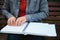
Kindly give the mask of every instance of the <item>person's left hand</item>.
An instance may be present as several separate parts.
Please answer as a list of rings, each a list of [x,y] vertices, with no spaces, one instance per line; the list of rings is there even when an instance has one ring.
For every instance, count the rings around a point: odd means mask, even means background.
[[[25,21],[26,23],[26,16],[22,16],[22,17],[17,18],[16,22],[16,26],[18,26],[24,23]]]

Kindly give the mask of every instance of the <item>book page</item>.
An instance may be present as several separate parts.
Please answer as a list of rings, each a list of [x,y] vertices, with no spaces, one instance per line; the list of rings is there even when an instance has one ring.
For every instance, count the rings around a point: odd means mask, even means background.
[[[20,26],[10,26],[6,25],[5,27],[1,29],[1,33],[7,33],[18,34],[23,34],[23,30],[26,26],[28,23],[27,22],[25,23]]]
[[[42,23],[36,23],[33,22],[29,23],[29,24],[25,31],[24,30],[25,34],[35,35],[42,36],[57,36],[55,26],[54,24]]]

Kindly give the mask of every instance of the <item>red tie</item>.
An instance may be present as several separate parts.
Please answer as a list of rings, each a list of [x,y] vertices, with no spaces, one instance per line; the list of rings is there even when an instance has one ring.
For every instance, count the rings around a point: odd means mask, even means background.
[[[26,0],[20,0],[20,5],[18,17],[20,17],[26,15]]]

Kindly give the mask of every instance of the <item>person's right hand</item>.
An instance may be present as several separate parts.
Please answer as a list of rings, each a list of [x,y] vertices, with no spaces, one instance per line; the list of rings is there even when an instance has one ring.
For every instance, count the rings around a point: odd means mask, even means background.
[[[14,17],[10,17],[7,22],[7,25],[14,26],[15,24],[16,18]]]

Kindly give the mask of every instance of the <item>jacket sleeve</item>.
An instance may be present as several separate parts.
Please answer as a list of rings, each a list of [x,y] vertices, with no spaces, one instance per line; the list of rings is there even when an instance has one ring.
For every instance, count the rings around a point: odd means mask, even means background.
[[[33,13],[33,14],[26,15],[27,21],[36,21],[40,20],[41,22],[42,19],[46,19],[48,16],[48,4],[47,0],[41,0],[40,3],[40,9],[38,10],[41,10],[37,13]]]
[[[5,17],[6,15],[6,18],[8,18],[12,16],[13,16],[9,11],[10,4],[9,6],[9,0],[5,0],[4,3],[3,7],[2,8],[2,13]]]

